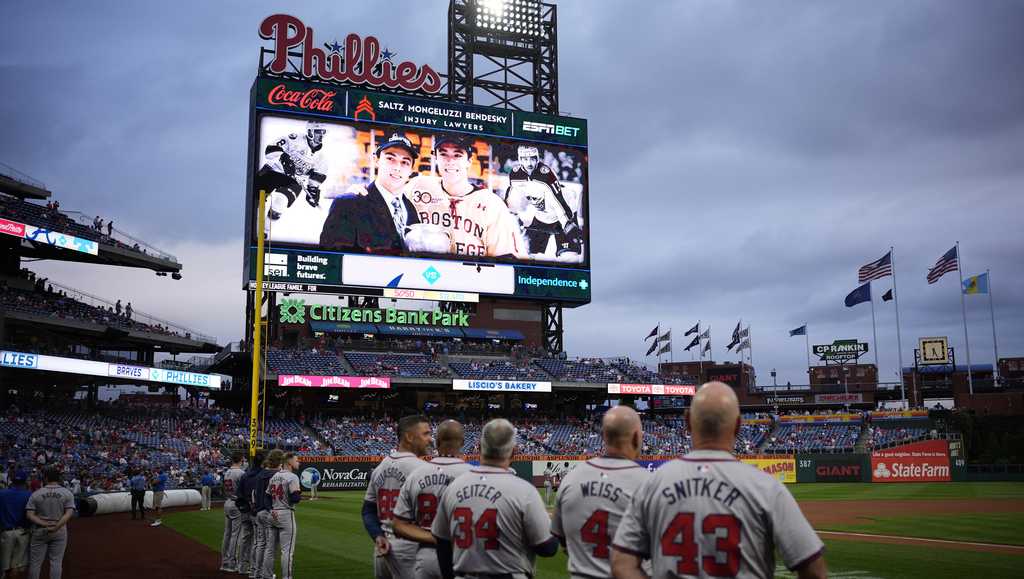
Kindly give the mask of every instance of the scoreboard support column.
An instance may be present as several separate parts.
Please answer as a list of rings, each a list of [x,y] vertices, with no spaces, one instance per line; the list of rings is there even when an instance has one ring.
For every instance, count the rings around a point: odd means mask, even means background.
[[[542,310],[543,340],[544,347],[547,352],[553,354],[559,354],[564,351],[563,336],[563,325],[562,304],[546,304]]]

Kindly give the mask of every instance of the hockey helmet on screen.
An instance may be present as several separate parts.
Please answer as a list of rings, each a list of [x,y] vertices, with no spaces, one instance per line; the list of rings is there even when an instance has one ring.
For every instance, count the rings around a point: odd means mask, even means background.
[[[316,148],[322,145],[323,139],[326,132],[326,127],[323,123],[316,121],[309,121],[306,126],[307,132],[307,137],[310,147]]]

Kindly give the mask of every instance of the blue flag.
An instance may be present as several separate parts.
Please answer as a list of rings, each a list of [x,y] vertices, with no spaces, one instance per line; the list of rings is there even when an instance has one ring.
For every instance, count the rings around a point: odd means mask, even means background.
[[[973,294],[989,294],[988,272],[982,274],[970,277],[963,281],[963,293],[968,295]]]
[[[871,289],[870,282],[867,282],[857,288],[848,294],[845,299],[845,303],[846,307],[851,307],[857,305],[857,304],[871,301]]]
[[[807,326],[806,324],[798,328],[794,329],[789,332],[790,337],[802,335],[807,335]]]

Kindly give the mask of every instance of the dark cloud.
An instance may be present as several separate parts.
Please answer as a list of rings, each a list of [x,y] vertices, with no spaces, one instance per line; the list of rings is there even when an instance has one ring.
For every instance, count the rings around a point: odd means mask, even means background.
[[[643,355],[642,337],[658,320],[679,330],[700,319],[712,324],[717,358],[739,316],[751,323],[762,381],[774,365],[782,380],[803,381],[803,340],[786,332],[807,321],[815,343],[846,337],[871,338],[870,307],[844,308],[841,300],[856,284],[856,269],[896,245],[905,364],[910,363],[917,336],[948,335],[959,349],[964,338],[954,276],[930,287],[924,272],[958,239],[969,274],[992,268],[1002,354],[1024,351],[1024,275],[1019,266],[1024,247],[1019,222],[1024,176],[1024,80],[1018,59],[1024,52],[1024,6],[1018,2],[899,2],[650,3],[559,1],[560,108],[590,120],[594,303],[566,313],[570,355]],[[237,292],[238,269],[206,266],[208,250],[224,265],[241,244],[248,94],[256,70],[258,21],[282,7],[268,3],[104,4],[19,2],[4,9],[13,26],[0,41],[0,69],[6,89],[0,104],[0,160],[46,181],[66,206],[111,216],[123,227],[157,244],[177,248],[186,264],[187,295],[201,295],[204,283],[219,292]],[[385,2],[289,6],[325,39],[352,31],[377,35],[402,57],[446,68],[445,3]],[[973,360],[990,361],[992,343],[986,298],[974,296],[967,302]],[[892,303],[875,305],[883,376],[896,375],[895,326]],[[208,310],[217,333],[241,332],[242,314],[230,299]]]

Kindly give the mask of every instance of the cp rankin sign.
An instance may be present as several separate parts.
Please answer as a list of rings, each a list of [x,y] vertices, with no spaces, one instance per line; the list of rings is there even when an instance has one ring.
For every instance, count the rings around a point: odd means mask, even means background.
[[[296,17],[284,14],[276,14],[266,18],[259,26],[260,38],[273,41],[273,59],[266,68],[268,72],[279,75],[296,68],[303,77],[331,82],[345,82],[353,84],[438,94],[441,88],[440,75],[427,65],[420,67],[408,60],[395,64],[391,60],[394,53],[382,48],[377,37],[369,36],[362,38],[356,34],[349,34],[343,43],[334,42],[317,47],[314,37],[314,30]],[[301,49],[301,61],[290,64],[289,49]]]
[[[814,345],[812,348],[815,355],[819,357],[822,361],[850,361],[857,360],[859,357],[868,352],[868,344],[852,339],[847,340],[835,340],[832,344],[822,345]]]

